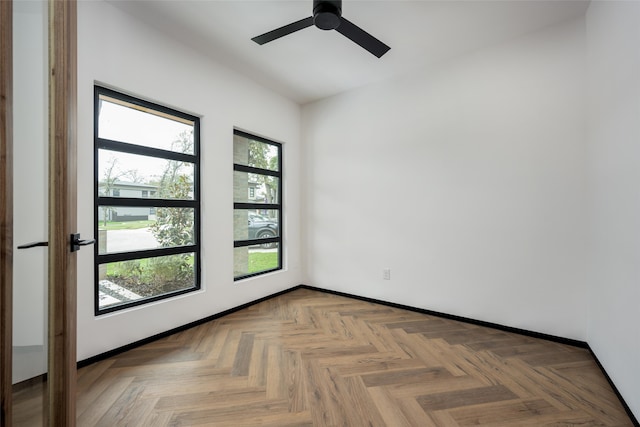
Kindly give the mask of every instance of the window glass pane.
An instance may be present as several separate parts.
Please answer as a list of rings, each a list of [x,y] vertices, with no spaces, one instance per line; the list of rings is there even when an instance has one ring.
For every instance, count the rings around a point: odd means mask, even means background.
[[[234,212],[234,240],[245,240],[254,239],[271,238],[279,236],[279,219],[277,210],[248,210],[236,209]],[[265,243],[262,247],[267,248],[275,247],[276,243]]]
[[[188,120],[119,100],[100,94],[98,137],[123,142],[189,154],[194,154],[193,132],[194,123]]]
[[[265,249],[258,247],[242,247],[234,248],[234,277],[246,276],[247,275],[280,268],[279,263],[279,249],[276,243],[275,247],[270,249]]]
[[[279,171],[278,146],[276,145],[252,140],[240,135],[234,135],[234,163],[236,164],[248,166],[275,171]]]
[[[194,209],[188,208],[108,206],[101,205],[98,207],[99,231],[98,242],[99,254],[123,252],[190,245],[194,244]]]
[[[242,203],[264,203],[275,204],[279,203],[278,194],[279,182],[279,178],[265,175],[244,172],[238,171],[234,171],[234,201]]]
[[[99,196],[142,198],[145,190],[150,198],[190,200],[194,199],[194,164],[192,163],[145,156],[108,150],[100,149],[98,155],[98,180],[98,188]]]
[[[143,299],[191,288],[195,287],[195,272],[194,253],[183,254],[140,259],[104,264],[100,265],[99,296],[99,305],[100,309],[132,302]]]

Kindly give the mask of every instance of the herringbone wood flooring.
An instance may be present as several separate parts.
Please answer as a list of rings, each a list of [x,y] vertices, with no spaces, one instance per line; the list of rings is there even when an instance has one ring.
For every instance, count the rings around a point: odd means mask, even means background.
[[[587,350],[445,319],[305,289],[300,289],[78,370],[78,426],[394,426],[544,426],[626,426],[633,425]]]

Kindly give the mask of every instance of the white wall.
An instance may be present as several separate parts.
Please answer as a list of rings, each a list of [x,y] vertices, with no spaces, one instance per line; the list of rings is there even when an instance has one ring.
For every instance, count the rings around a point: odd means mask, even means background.
[[[584,20],[578,20],[504,44],[470,54],[437,68],[343,94],[303,107],[303,120],[305,180],[304,216],[308,221],[305,228],[306,284],[580,340],[586,339],[585,237],[584,54]],[[391,268],[391,281],[382,280],[383,268]]]
[[[640,285],[640,32],[640,2],[591,2],[587,15],[587,30],[589,46],[590,91],[589,152],[591,235],[593,248],[589,274],[592,279],[588,334],[588,342],[634,413],[640,418]]]
[[[135,20],[103,1],[78,2],[78,138],[79,230],[85,237],[93,234],[93,86],[96,81],[135,95],[201,116],[202,186],[202,291],[96,318],[93,312],[93,253],[90,249],[79,252],[78,287],[78,359],[81,360],[222,311],[299,284],[302,280],[300,256],[300,187],[299,170],[300,106],[263,88]],[[284,205],[286,210],[284,232],[286,247],[284,271],[237,283],[233,283],[233,157],[232,134],[234,126],[284,143]]]

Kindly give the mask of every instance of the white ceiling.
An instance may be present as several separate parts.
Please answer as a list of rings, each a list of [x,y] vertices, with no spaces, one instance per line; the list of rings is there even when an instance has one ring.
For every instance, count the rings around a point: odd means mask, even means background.
[[[311,27],[261,46],[251,41],[252,37],[312,15],[312,0],[200,0],[196,1],[160,0],[110,0],[113,5],[233,69],[301,104],[316,100],[374,82],[426,68],[435,63],[569,19],[584,15],[589,1],[575,0],[529,1],[525,0],[497,1],[473,0],[469,1],[393,0],[343,0],[343,16],[390,46],[391,50],[379,59],[335,31],[324,31]]]

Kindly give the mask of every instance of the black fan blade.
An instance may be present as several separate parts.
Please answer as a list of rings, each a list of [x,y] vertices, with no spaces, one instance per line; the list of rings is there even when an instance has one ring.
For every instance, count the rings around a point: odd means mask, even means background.
[[[308,17],[293,23],[284,26],[253,38],[251,39],[255,42],[260,45],[267,43],[287,35],[308,27],[313,25],[313,17]]]
[[[374,55],[379,58],[387,52],[390,48],[390,47],[363,30],[343,17],[342,16],[340,24],[336,29],[336,30]]]

